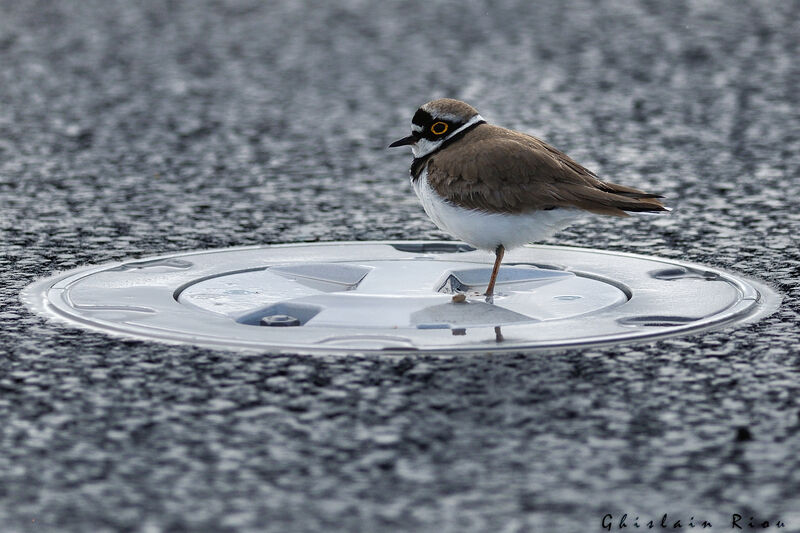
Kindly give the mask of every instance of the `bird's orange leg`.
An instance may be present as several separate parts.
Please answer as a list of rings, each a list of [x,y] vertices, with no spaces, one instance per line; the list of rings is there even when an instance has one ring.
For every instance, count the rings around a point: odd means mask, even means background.
[[[505,250],[503,245],[499,245],[495,250],[496,258],[490,281],[488,285],[487,290],[485,294],[487,302],[492,303],[493,301],[493,295],[495,283],[499,272],[500,265],[504,256],[504,252]]]

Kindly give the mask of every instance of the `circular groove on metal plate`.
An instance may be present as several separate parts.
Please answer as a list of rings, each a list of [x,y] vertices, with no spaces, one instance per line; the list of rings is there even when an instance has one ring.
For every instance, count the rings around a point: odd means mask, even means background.
[[[102,331],[164,341],[234,349],[297,353],[432,352],[473,353],[595,345],[658,338],[759,318],[776,309],[781,297],[763,284],[711,268],[661,258],[577,248],[532,245],[507,252],[496,286],[494,304],[483,299],[494,255],[454,242],[393,242],[389,241],[276,245],[193,252],[77,269],[33,283],[22,292],[22,300],[39,313]]]

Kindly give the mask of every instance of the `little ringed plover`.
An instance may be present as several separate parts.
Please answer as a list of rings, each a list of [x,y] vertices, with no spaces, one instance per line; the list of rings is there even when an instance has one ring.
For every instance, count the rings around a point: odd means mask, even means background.
[[[659,199],[663,197],[630,187],[602,181],[593,173],[557,149],[530,135],[488,124],[472,106],[455,99],[444,98],[425,103],[413,115],[411,135],[394,142],[389,147],[411,145],[414,157],[410,171],[412,185],[426,213],[439,228],[477,248],[495,252],[496,259],[486,292],[487,301],[492,301],[495,283],[505,250],[546,238],[565,227],[584,212],[615,216],[628,216],[628,212],[669,212]]]

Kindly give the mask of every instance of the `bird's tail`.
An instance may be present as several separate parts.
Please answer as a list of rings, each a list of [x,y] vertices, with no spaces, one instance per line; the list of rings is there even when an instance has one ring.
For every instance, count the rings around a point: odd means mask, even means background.
[[[666,207],[660,199],[662,195],[654,194],[630,187],[607,182],[600,182],[591,194],[593,206],[584,209],[597,213],[609,215],[626,216],[630,212],[656,213],[663,212],[670,212],[670,208]]]

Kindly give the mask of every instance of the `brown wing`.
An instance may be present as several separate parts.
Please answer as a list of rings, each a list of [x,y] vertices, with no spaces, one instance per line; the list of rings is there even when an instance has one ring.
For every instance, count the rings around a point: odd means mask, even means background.
[[[561,152],[534,137],[494,126],[480,125],[470,132],[460,141],[433,154],[427,162],[428,178],[432,187],[442,196],[460,206],[473,209],[514,213],[553,208],[577,208],[600,214],[626,216],[626,211],[666,211],[656,195],[646,193],[637,189],[601,181],[591,172]]]

